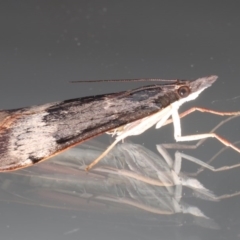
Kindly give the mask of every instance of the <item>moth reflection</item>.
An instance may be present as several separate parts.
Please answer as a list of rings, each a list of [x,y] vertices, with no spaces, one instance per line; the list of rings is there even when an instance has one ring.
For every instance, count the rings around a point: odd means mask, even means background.
[[[176,222],[179,217],[182,218],[178,224],[186,223],[187,218],[191,224],[199,225],[210,228],[217,228],[217,224],[198,207],[188,203],[188,199],[200,199],[200,201],[217,201],[218,197],[211,191],[205,187],[200,181],[181,172],[181,158],[177,157],[174,161],[163,146],[157,145],[158,153],[149,150],[141,145],[129,143],[123,143],[116,146],[111,153],[104,157],[100,164],[90,172],[86,172],[85,168],[91,161],[95,157],[102,151],[102,147],[97,147],[97,144],[84,144],[63,153],[48,161],[30,168],[15,172],[1,175],[1,200],[8,201],[15,201],[30,204],[52,207],[82,210],[90,209],[96,211],[103,209],[110,208],[122,213],[147,213],[159,217],[164,216],[164,221],[169,221]],[[187,194],[183,196],[183,188],[187,188]]]

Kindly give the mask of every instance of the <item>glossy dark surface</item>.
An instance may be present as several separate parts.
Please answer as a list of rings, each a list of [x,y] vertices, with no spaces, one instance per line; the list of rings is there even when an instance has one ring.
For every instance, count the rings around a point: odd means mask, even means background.
[[[68,81],[99,79],[157,78],[172,79],[195,79],[199,77],[215,74],[220,77],[213,86],[202,93],[198,99],[183,106],[181,112],[192,106],[199,106],[224,111],[240,110],[239,99],[239,87],[240,65],[238,48],[240,40],[239,29],[240,20],[238,3],[229,2],[207,3],[201,1],[190,3],[158,1],[145,2],[73,1],[27,1],[7,1],[1,4],[0,13],[1,36],[0,43],[1,84],[0,109],[9,109],[86,96],[116,92],[139,87],[143,83],[104,83],[73,85]],[[41,182],[36,178],[34,185],[29,188],[29,181],[21,176],[1,174],[1,178],[0,231],[3,239],[166,239],[239,239],[239,229],[240,215],[239,196],[217,201],[204,200],[192,195],[192,191],[184,187],[182,201],[201,210],[211,221],[203,221],[188,214],[174,214],[169,216],[152,213],[122,202],[117,204],[86,201],[75,197],[77,182],[75,177],[72,189],[66,182],[74,173],[62,173],[58,168],[50,169],[47,164],[48,174],[63,179],[53,186],[66,192],[56,192],[49,187],[49,182]],[[223,172],[213,172],[206,170],[197,176],[198,181],[217,196],[239,192],[239,168]],[[224,118],[202,113],[195,113],[182,120],[182,135],[208,132]],[[157,130],[153,128],[141,135],[128,140],[142,145],[157,155],[156,144],[174,142],[172,126],[167,126]],[[183,151],[206,162],[223,147],[214,139],[209,139],[196,150]],[[239,141],[239,118],[234,118],[216,131],[231,142]],[[221,166],[239,163],[239,154],[228,149],[216,158],[213,165]],[[194,172],[199,168],[194,164],[184,161],[182,171],[187,172]],[[106,196],[108,188],[101,188],[99,183],[94,196]],[[103,136],[99,141],[108,145],[111,140],[110,136]],[[136,187],[131,196],[140,196],[140,190],[149,189]],[[121,189],[117,196],[123,196],[126,190]],[[124,167],[125,161],[120,157],[120,167]],[[156,202],[145,199],[153,207]],[[98,175],[92,178],[101,183]],[[89,196],[87,190],[82,196]],[[174,158],[174,150],[169,152]],[[65,166],[61,171],[68,170]]]

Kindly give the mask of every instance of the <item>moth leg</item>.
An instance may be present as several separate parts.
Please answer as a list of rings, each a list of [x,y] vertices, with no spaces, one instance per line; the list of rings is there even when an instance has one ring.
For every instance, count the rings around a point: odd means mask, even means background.
[[[240,164],[234,164],[236,165],[229,166],[225,166],[218,168],[213,168],[212,171],[215,172],[229,170],[235,168],[240,167]],[[226,146],[224,147],[216,153],[215,154],[212,158],[208,161],[207,162],[208,165],[216,159],[217,159],[218,156],[226,150],[229,148]],[[195,177],[203,171],[205,170],[205,167],[203,166],[196,171],[197,172],[192,173],[188,173],[189,176],[193,176]],[[236,145],[240,143],[240,141],[237,141],[232,144]]]
[[[240,111],[232,112],[224,112],[216,111],[209,109],[197,107],[193,107],[189,109],[179,115],[180,117],[181,118],[182,118],[196,111],[202,112],[209,113],[216,115],[223,116],[238,116],[240,115]],[[173,119],[169,119],[164,125],[165,125],[169,124],[173,122]]]
[[[177,188],[178,187],[179,185],[179,190],[177,189],[176,188],[175,197],[177,197],[177,194],[181,193],[181,188],[182,186],[186,186],[192,189],[196,192],[198,192],[198,195],[205,199],[211,200],[215,200],[215,195],[209,190],[202,185],[197,179],[193,178],[191,178],[188,176],[179,175],[181,171],[181,167],[182,159],[186,159],[206,168],[212,169],[213,167],[200,160],[189,155],[184,154],[179,152],[175,152],[175,157],[174,161],[170,161],[168,159],[168,153],[166,149],[161,145],[157,145],[157,149],[159,153],[163,156],[163,159],[167,162],[169,166],[172,170],[171,172],[173,181]],[[178,197],[180,196],[179,194]]]
[[[207,163],[204,162],[199,159],[189,155],[183,153],[177,152],[175,153],[180,156],[180,157],[195,163],[196,164],[208,169],[211,171],[216,172],[223,171],[231,169],[238,167],[240,167],[240,163],[238,164],[237,164],[230,166],[225,166],[217,168],[216,168],[212,166]]]
[[[209,113],[216,115],[223,116],[233,116],[240,115],[240,111],[232,112],[222,112],[209,109],[205,108],[195,107],[194,107],[190,108],[190,109],[186,111],[181,114],[180,115],[181,118],[186,116],[196,111],[204,112]]]
[[[174,127],[174,136],[177,142],[178,141],[192,141],[204,139],[209,138],[215,138],[223,144],[231,148],[240,153],[240,148],[239,148],[235,146],[231,143],[222,137],[214,133],[209,133],[192,135],[182,136],[181,133],[180,117],[178,113],[177,109],[173,109],[172,114],[173,123]]]
[[[121,139],[116,139],[103,153],[90,164],[86,167],[86,171],[88,171],[98,163],[103,157],[107,155],[110,151]]]
[[[196,164],[203,167],[208,169],[212,171],[216,170],[214,167],[194,157],[177,151],[175,153],[175,160],[173,161],[171,157],[168,153],[165,147],[161,144],[160,144],[156,146],[158,151],[163,157],[163,158],[167,163],[169,167],[173,169],[176,174],[178,174],[182,171],[181,170],[182,159],[185,159],[195,163]]]
[[[205,112],[221,116],[233,116],[229,118],[224,120],[217,125],[217,126],[213,128],[210,132],[214,132],[216,130],[221,126],[227,122],[231,120],[240,115],[240,112],[221,112],[208,109],[204,108],[197,107],[193,107],[184,112],[179,115],[179,118],[182,118],[196,111]],[[170,149],[195,149],[201,145],[206,139],[205,137],[205,139],[201,139],[201,140],[196,143],[198,144],[193,145],[175,144],[164,144],[164,147]],[[173,122],[173,119],[171,118],[166,121],[164,125],[165,125],[169,124]]]
[[[200,163],[197,158],[192,157],[183,154],[184,158],[196,163],[197,164],[203,166],[194,173],[188,174],[190,176],[196,176],[207,168],[208,169],[214,172],[216,172],[228,170],[235,168],[240,167],[240,164],[236,164],[231,166],[224,166],[219,168],[215,168],[209,164],[212,162],[223,152],[227,149],[228,149],[228,145],[226,145],[226,146],[216,153],[208,162],[203,165],[201,160],[200,159]],[[199,147],[207,138],[203,138],[194,145],[186,145],[178,143],[174,144],[175,143],[167,144],[162,144],[161,143],[162,147],[169,149],[195,149]],[[232,120],[237,117],[238,117],[238,115],[234,115],[234,116],[228,118],[222,121],[218,124],[210,131],[211,133],[215,131],[220,127],[226,123]],[[235,145],[240,143],[240,141],[237,141],[232,144],[234,147]],[[227,113],[230,115],[231,113],[232,112]],[[234,112],[232,113],[236,113],[238,112]]]
[[[222,121],[209,132],[212,133],[218,129],[220,127],[229,121],[239,116],[240,114],[240,112],[221,112],[208,109],[205,108],[193,107],[184,112],[179,115],[179,118],[182,118],[196,111],[205,112],[217,115],[224,116],[232,116]],[[195,145],[190,145],[174,143],[168,144],[163,144],[164,147],[168,149],[195,149],[199,147],[207,138],[202,138],[204,139],[200,139]],[[171,124],[173,121],[172,117],[171,119],[167,120],[164,125]]]
[[[240,191],[230,194],[226,194],[216,197],[216,200],[228,199],[229,198],[235,197],[240,195]]]
[[[118,142],[125,139],[126,137],[134,135],[138,135],[142,133],[148,129],[152,126],[156,124],[160,126],[157,127],[161,127],[167,120],[171,115],[172,113],[172,106],[169,106],[169,107],[157,113],[142,119],[140,119],[130,124],[124,125],[126,126],[113,143],[96,159],[89,165],[86,168],[87,172],[89,170],[101,160]]]
[[[213,156],[208,162],[208,163],[205,163],[200,160],[194,157],[181,153],[181,157],[188,160],[196,163],[199,164],[198,160],[199,161],[200,161],[202,166],[197,172],[188,174],[188,176],[193,176],[195,177],[200,173],[206,168],[214,172],[224,171],[227,170],[235,168],[240,167],[240,164],[236,164],[231,166],[224,166],[219,168],[215,168],[212,166],[208,164],[209,163],[211,162],[219,155],[229,147],[225,147],[222,149]],[[219,200],[226,199],[238,196],[240,195],[240,191],[238,191],[231,194],[226,194],[219,196],[215,196],[211,199],[215,200]],[[237,141],[233,144],[239,144],[240,142],[240,141]],[[208,165],[205,165],[206,164]]]
[[[175,153],[180,156],[178,156],[178,157],[191,161],[202,166],[205,168],[209,169],[209,170],[214,172],[223,171],[229,169],[235,168],[240,166],[240,164],[238,164],[230,166],[224,166],[219,168],[215,168],[212,166],[196,158],[189,155],[178,152]],[[240,191],[238,191],[234,193],[230,194],[226,194],[219,196],[214,195],[212,192],[204,191],[201,193],[204,194],[205,198],[205,199],[212,200],[216,201],[229,198],[235,197],[240,195]],[[196,175],[189,174],[187,175],[194,176]]]
[[[163,144],[161,145],[168,149],[194,149],[198,148],[201,144],[203,144],[204,141],[206,141],[206,139],[202,139],[200,140],[194,145],[190,145],[175,143],[165,144]],[[230,121],[235,118],[239,116],[237,115],[235,116],[233,116],[226,119],[222,121],[213,128],[210,132],[210,133],[215,131],[220,127],[229,121]],[[181,115],[180,116],[181,118]],[[171,120],[172,122],[172,119]]]

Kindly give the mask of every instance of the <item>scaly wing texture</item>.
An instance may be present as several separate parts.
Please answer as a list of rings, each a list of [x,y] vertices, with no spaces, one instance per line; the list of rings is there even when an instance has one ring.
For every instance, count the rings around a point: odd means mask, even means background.
[[[1,122],[0,129],[0,171],[14,170],[20,168],[28,166],[57,154],[62,151],[77,144],[108,131],[152,114],[167,106],[171,103],[177,100],[179,96],[173,91],[172,87],[167,88],[163,88],[159,86],[155,86],[150,88],[142,88],[125,92],[74,99],[37,106],[13,110],[0,111],[0,118]]]

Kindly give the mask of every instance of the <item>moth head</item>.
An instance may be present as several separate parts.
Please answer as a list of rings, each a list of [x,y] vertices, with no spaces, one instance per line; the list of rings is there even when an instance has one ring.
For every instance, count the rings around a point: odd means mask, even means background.
[[[191,81],[185,82],[185,84],[179,86],[177,90],[177,92],[179,96],[179,98],[183,100],[183,102],[190,101],[196,99],[202,91],[209,87],[215,82],[218,77],[214,75],[210,76],[201,78]]]

